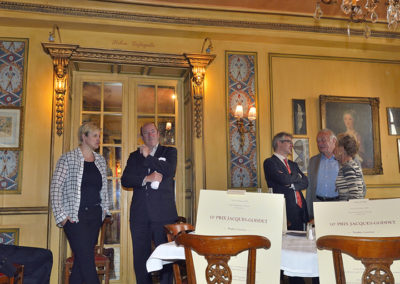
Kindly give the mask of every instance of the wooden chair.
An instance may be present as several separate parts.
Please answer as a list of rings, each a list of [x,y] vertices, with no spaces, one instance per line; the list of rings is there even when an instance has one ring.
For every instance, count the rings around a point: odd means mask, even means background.
[[[166,230],[168,242],[170,242],[174,241],[177,235],[182,232],[187,232],[194,231],[194,226],[190,224],[186,223],[177,223],[173,224],[169,224],[164,226]],[[185,262],[183,261],[177,261],[173,263],[173,270],[175,281],[176,284],[182,284],[186,277],[186,273],[183,272],[186,271]]]
[[[208,265],[206,269],[206,280],[208,284],[215,283],[221,283],[230,284],[232,281],[232,274],[228,264],[230,257],[238,254],[243,251],[248,250],[247,284],[255,284],[256,258],[256,249],[261,248],[267,249],[270,248],[270,241],[266,238],[262,236],[251,235],[233,236],[208,236],[182,233],[176,237],[176,243],[184,246],[186,262],[189,284],[197,284],[196,279],[192,255],[192,250],[194,250],[197,254],[202,255],[207,259]]]
[[[362,277],[362,283],[395,283],[390,267],[394,260],[400,260],[400,237],[361,237],[339,236],[328,235],[322,237],[317,240],[317,248],[322,249],[331,250],[333,254],[334,267],[337,284],[344,284],[346,283],[342,257],[342,253],[345,253],[358,260],[361,260],[365,267]],[[400,278],[396,280],[399,282]]]
[[[104,220],[102,226],[100,230],[100,239],[98,243],[95,247],[95,263],[100,282],[104,279],[104,284],[109,284],[110,270],[110,259],[104,253],[104,246],[106,226],[108,224],[112,224],[113,220],[109,215]],[[74,256],[73,255],[67,259],[65,263],[64,280],[64,284],[69,284],[69,279],[74,260]]]
[[[9,277],[1,272],[0,274],[0,284],[22,284],[23,282],[23,280],[24,266],[19,264],[14,264],[15,268],[16,266],[16,271],[14,275],[15,276]]]

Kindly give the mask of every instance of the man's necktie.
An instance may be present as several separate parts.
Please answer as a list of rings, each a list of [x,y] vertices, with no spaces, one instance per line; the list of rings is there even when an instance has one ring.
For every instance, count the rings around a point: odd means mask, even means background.
[[[295,196],[297,205],[301,208],[302,208],[302,200],[299,192],[297,191],[295,191]],[[284,159],[284,162],[289,174],[291,174],[291,170],[288,164],[288,163],[287,159]]]

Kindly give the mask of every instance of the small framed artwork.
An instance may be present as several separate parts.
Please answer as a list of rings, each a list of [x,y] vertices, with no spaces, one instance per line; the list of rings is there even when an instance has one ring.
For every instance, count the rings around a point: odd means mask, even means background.
[[[1,228],[0,231],[0,244],[11,245],[18,245],[19,243],[19,229],[17,228],[10,228],[12,229],[6,228]]]
[[[389,107],[388,109],[387,107],[388,126],[389,130],[389,135],[400,135],[400,108],[393,108]]]
[[[307,138],[293,138],[293,161],[297,163],[300,169],[303,173],[307,173],[307,170],[309,162],[309,139]]]
[[[0,150],[22,150],[22,107],[0,107]]]
[[[298,99],[294,99],[292,100],[293,124],[293,134],[298,135],[305,135],[307,134],[306,121],[306,113],[305,100]]]

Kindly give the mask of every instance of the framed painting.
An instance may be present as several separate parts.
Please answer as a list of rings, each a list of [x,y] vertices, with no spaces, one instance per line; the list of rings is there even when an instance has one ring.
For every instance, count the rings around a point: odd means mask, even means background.
[[[389,131],[389,135],[400,135],[400,108],[393,108],[389,107],[388,109],[387,107],[388,125]]]
[[[293,134],[298,135],[305,135],[307,134],[306,121],[306,113],[305,100],[297,99],[293,99],[292,102],[293,123]]]
[[[1,228],[0,231],[0,242],[1,244],[12,245],[18,245],[19,243],[19,229],[17,228],[7,229],[9,228]]]
[[[381,155],[379,120],[379,98],[357,97],[347,97],[320,95],[320,106],[321,124],[322,128],[330,128],[335,134],[344,133],[353,135],[359,143],[359,149],[357,156],[362,166],[363,173],[367,175],[383,174]]]
[[[309,139],[307,138],[293,138],[293,150],[292,155],[293,157],[293,161],[297,163],[300,169],[303,173],[307,173],[307,170],[309,162]]]
[[[0,109],[0,150],[22,150],[22,120],[23,122],[22,115],[22,107],[7,107],[1,106]]]

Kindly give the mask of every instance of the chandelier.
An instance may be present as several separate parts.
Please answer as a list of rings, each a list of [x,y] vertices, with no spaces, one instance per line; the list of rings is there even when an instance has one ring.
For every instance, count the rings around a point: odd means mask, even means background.
[[[349,16],[349,23],[365,23],[366,25],[365,35],[368,37],[368,32],[370,35],[370,29],[367,24],[370,23],[376,23],[378,20],[378,15],[376,9],[378,6],[379,0],[341,0],[341,4],[340,6],[343,13]],[[386,5],[386,16],[388,28],[390,30],[395,30],[399,24],[400,18],[400,0],[387,0]],[[328,5],[337,3],[337,0],[317,0],[315,14],[314,12],[314,17],[317,21],[322,17],[323,13],[320,4],[321,2]],[[348,33],[350,30],[348,28]]]

